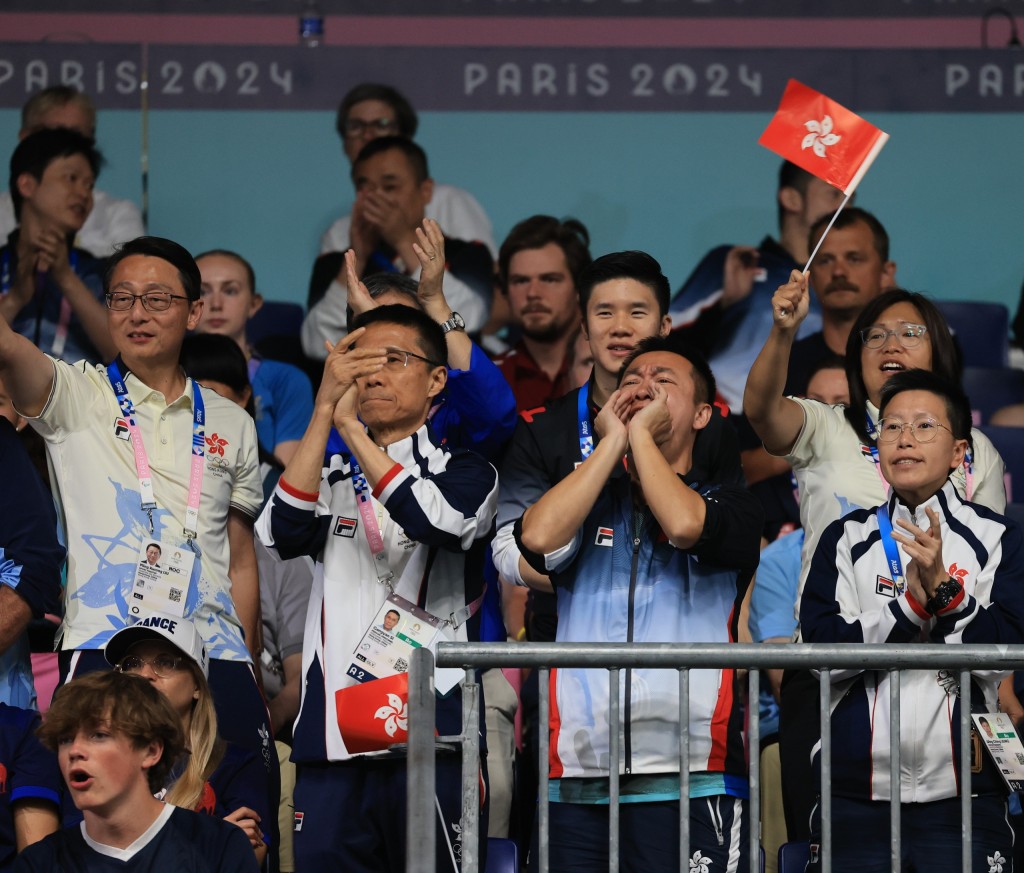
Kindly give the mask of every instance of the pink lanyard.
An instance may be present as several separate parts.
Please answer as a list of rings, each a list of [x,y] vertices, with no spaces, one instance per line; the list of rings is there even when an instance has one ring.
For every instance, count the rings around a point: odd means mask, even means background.
[[[372,501],[368,485],[355,456],[351,454],[350,461],[353,487],[366,538],[374,561],[375,571],[379,582],[387,586],[388,590],[392,590],[393,573],[388,565],[382,536]]]
[[[152,513],[157,506],[154,493],[150,467],[141,432],[137,422],[134,408],[116,360],[107,367],[107,375],[129,429],[139,484],[142,509],[148,514],[151,533],[154,529]],[[188,495],[183,532],[191,549],[198,555],[200,551],[195,543],[198,535],[199,509],[204,471],[205,447],[205,409],[200,387],[193,380],[193,419],[192,456]]]

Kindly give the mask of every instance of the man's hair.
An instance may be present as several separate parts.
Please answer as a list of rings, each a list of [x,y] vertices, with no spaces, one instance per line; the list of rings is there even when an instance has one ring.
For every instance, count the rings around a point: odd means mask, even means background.
[[[254,270],[250,262],[239,254],[233,251],[224,249],[211,249],[195,256],[194,259],[197,264],[202,258],[216,256],[228,258],[233,260],[241,266],[245,272],[251,293],[257,294],[257,288]]]
[[[354,182],[357,177],[357,170],[360,165],[374,156],[394,149],[402,152],[411,165],[416,182],[421,183],[429,179],[429,171],[427,157],[423,149],[413,141],[401,136],[376,137],[365,144],[360,151],[352,165],[351,176]]]
[[[944,403],[954,438],[970,440],[971,436],[972,419],[970,402],[960,385],[942,378],[930,370],[912,369],[897,373],[890,378],[881,389],[879,416],[884,417],[886,408],[897,395],[909,391],[924,391],[939,397]]]
[[[398,135],[411,139],[416,133],[418,126],[418,118],[416,112],[408,101],[399,91],[388,85],[373,83],[361,83],[346,93],[337,111],[335,128],[343,142],[345,138],[345,125],[352,107],[359,103],[372,100],[383,102],[391,107],[395,114],[398,128]]]
[[[104,280],[104,291],[108,293],[115,269],[125,258],[135,255],[159,258],[166,261],[177,269],[181,283],[190,303],[200,298],[201,277],[199,269],[191,255],[183,246],[171,240],[153,236],[141,236],[120,245],[108,260]]]
[[[861,331],[874,324],[887,309],[899,303],[907,302],[917,309],[926,328],[925,338],[931,346],[931,371],[948,382],[959,383],[962,369],[962,361],[944,317],[932,301],[923,295],[901,289],[891,289],[882,293],[867,304],[858,317],[849,334],[846,346],[845,365],[850,395],[850,404],[845,411],[847,419],[857,434],[867,443],[873,439],[868,433],[865,411],[868,398],[862,371],[862,352],[863,346]]]
[[[406,297],[415,308],[422,310],[422,305],[418,296],[418,282],[411,277],[401,273],[393,272],[381,272],[372,274],[362,280],[371,298],[376,299],[386,293],[392,292]],[[346,330],[351,332],[351,325],[354,319],[354,311],[350,305],[346,305]]]
[[[815,361],[808,372],[807,382],[809,383],[818,373],[827,370],[836,369],[845,371],[845,360],[843,356],[835,353],[830,353]]]
[[[858,207],[849,206],[838,212],[832,230],[839,230],[848,228],[859,222],[866,224],[872,234],[874,247],[883,263],[889,261],[889,252],[890,246],[889,237],[884,227],[876,217],[867,211]],[[829,213],[817,219],[812,225],[809,231],[809,251],[813,250],[820,236],[824,229],[832,219],[834,213]]]
[[[87,117],[94,136],[96,125],[96,107],[88,95],[70,86],[59,85],[46,88],[33,94],[23,106],[21,112],[21,129],[29,134],[43,128],[41,119],[52,110],[71,104],[76,104]]]
[[[155,542],[151,542],[146,546],[147,550],[155,547],[158,551],[162,553],[162,549],[159,543]]]
[[[596,259],[582,271],[577,288],[579,293],[581,311],[585,314],[593,288],[601,283],[618,279],[632,279],[648,287],[656,298],[660,317],[667,314],[670,301],[670,288],[668,280],[663,273],[659,263],[650,255],[641,251],[632,250],[607,254]]]
[[[71,739],[81,730],[91,730],[101,727],[126,736],[136,749],[141,749],[157,740],[163,745],[162,758],[147,771],[148,784],[154,793],[163,788],[170,770],[186,747],[180,718],[167,698],[147,680],[138,676],[114,671],[90,673],[75,679],[58,689],[43,724],[38,731],[39,738],[46,747],[55,752],[63,740]]]
[[[782,163],[779,172],[777,191],[788,187],[797,190],[802,197],[806,196],[809,184],[814,175],[788,160]],[[780,229],[786,211],[780,202],[777,202],[777,218]]]
[[[207,379],[223,383],[240,395],[251,387],[245,354],[234,340],[225,335],[200,333],[187,335],[183,341],[179,359],[182,367],[188,376],[197,381],[202,382]]]
[[[11,156],[9,168],[9,188],[15,213],[19,218],[24,199],[18,189],[18,178],[26,173],[40,182],[48,166],[57,159],[81,154],[90,166],[94,178],[98,178],[103,159],[93,140],[69,128],[41,129],[27,136],[18,145]]]
[[[673,334],[666,336],[654,336],[645,338],[638,343],[619,371],[617,382],[619,384],[627,371],[641,355],[657,352],[667,352],[683,358],[691,363],[694,383],[694,398],[697,403],[714,404],[717,389],[714,375],[706,359],[693,345],[682,340]]]
[[[423,355],[435,364],[447,366],[447,346],[444,334],[440,326],[421,310],[398,304],[392,304],[373,308],[354,317],[351,324],[352,331],[378,322],[413,328],[417,334]]]
[[[548,215],[534,215],[516,224],[502,243],[498,255],[499,284],[503,293],[508,293],[508,272],[512,257],[520,251],[544,248],[549,244],[555,244],[562,250],[574,285],[578,288],[583,270],[591,264],[592,258],[589,249],[590,238],[586,227],[575,218],[558,219]]]

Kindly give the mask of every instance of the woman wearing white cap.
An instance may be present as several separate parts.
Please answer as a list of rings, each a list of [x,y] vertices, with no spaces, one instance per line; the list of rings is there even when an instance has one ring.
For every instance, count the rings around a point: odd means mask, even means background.
[[[260,822],[268,817],[266,769],[255,754],[224,741],[217,735],[217,719],[208,682],[208,657],[203,641],[190,620],[154,613],[115,633],[105,647],[105,658],[120,672],[133,673],[147,679],[166,696],[181,718],[183,730],[187,740],[185,753],[172,769],[163,799],[173,805],[220,817],[239,826],[247,835],[261,866],[268,850],[267,839]]]

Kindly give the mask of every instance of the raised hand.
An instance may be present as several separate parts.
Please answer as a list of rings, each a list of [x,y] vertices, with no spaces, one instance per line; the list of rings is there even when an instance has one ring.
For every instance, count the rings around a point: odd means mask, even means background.
[[[923,529],[901,519],[897,521],[897,525],[905,530],[907,534],[893,530],[893,538],[903,545],[906,552],[912,559],[906,569],[907,584],[922,604],[933,596],[938,586],[949,578],[949,573],[944,564],[942,554],[941,529],[938,514],[929,507],[926,511],[929,522],[928,529]]]
[[[798,270],[793,270],[788,283],[779,287],[773,296],[772,301],[774,325],[788,331],[795,331],[807,316],[809,309],[809,295],[807,275]]]
[[[445,268],[445,253],[444,236],[437,222],[431,219],[424,219],[422,228],[416,228],[416,242],[412,245],[421,266],[421,273],[419,281],[418,294],[425,311],[429,311],[430,304],[443,297],[442,285]]]

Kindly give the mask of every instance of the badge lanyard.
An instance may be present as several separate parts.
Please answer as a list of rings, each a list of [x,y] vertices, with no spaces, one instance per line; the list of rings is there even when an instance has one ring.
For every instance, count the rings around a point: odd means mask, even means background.
[[[893,576],[893,581],[898,593],[902,594],[906,587],[903,571],[902,562],[899,555],[897,545],[892,535],[892,527],[886,505],[880,505],[876,510],[880,536],[885,553],[888,566]]]
[[[586,460],[594,450],[594,442],[589,417],[589,382],[579,389],[578,396],[578,423],[580,452],[582,460]]]
[[[973,453],[969,446],[965,454],[963,463],[965,474],[965,496],[967,501],[972,500],[973,490]],[[877,445],[871,445],[870,450],[876,470],[882,482],[884,490],[888,492],[889,484],[885,479],[881,471],[880,462]],[[868,433],[877,439],[877,429],[868,412],[866,415]]]
[[[51,350],[54,356],[59,357],[63,354],[66,343],[72,312],[71,304],[66,297],[62,295],[59,315]],[[12,284],[11,276],[10,251],[5,251],[0,266],[0,295],[5,295],[10,291]],[[72,248],[69,254],[69,263],[73,272],[78,275],[79,260],[77,251]],[[36,294],[41,293],[41,285],[37,284]],[[43,274],[39,274],[36,281],[39,283]],[[38,332],[35,342],[38,346]]]
[[[125,381],[115,360],[107,368],[107,374],[122,413],[127,422],[137,470],[142,508],[148,514],[151,533],[154,529],[152,513],[157,507],[154,494],[150,467],[141,432],[136,419],[134,407],[126,388]],[[197,544],[199,509],[204,471],[205,443],[205,410],[199,386],[193,381],[193,430],[191,454],[192,458],[183,534],[187,539],[189,547],[198,555],[199,551]]]
[[[363,523],[364,532],[374,561],[375,571],[379,582],[387,586],[390,592],[392,589],[391,581],[394,576],[388,565],[381,531],[372,504],[371,494],[364,475],[354,455],[350,455],[353,488],[359,513]]]

